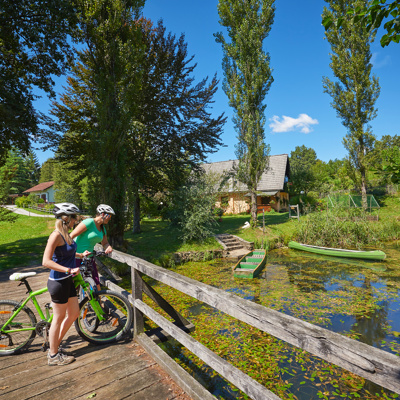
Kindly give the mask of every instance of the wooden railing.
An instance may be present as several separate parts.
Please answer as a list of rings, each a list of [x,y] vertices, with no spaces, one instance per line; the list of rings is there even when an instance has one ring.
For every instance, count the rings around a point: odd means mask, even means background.
[[[233,317],[336,365],[348,370],[383,387],[400,394],[400,357],[290,316],[251,302],[234,295],[157,266],[139,258],[114,250],[111,255],[112,259],[128,264],[131,268],[132,280],[132,294],[126,293],[134,307],[134,335],[137,341],[166,368],[170,374],[193,399],[210,399],[214,397],[162,351],[154,342],[168,335],[177,340],[226,379],[253,399],[258,400],[280,399],[276,395],[194,339],[187,333],[194,327],[176,311],[171,305],[144,282],[141,276],[146,275],[213,307]],[[143,292],[148,295],[176,321],[172,323],[142,301]],[[144,331],[144,314],[163,329],[150,339],[151,333]],[[106,285],[115,290],[124,291],[108,280]]]

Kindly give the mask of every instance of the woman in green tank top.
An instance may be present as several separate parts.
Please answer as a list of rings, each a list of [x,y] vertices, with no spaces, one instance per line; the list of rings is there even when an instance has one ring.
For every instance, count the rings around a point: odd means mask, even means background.
[[[107,234],[105,227],[111,219],[111,216],[116,214],[110,206],[102,204],[96,208],[97,213],[95,218],[88,218],[84,220],[74,229],[70,235],[72,239],[76,238],[77,249],[77,253],[82,253],[85,251],[93,252],[94,247],[97,243],[101,243],[106,254],[112,253],[112,246],[108,243]],[[92,258],[92,276],[97,286],[97,289],[100,290],[100,282],[96,264],[94,258]],[[76,265],[79,267],[81,260],[76,258]]]

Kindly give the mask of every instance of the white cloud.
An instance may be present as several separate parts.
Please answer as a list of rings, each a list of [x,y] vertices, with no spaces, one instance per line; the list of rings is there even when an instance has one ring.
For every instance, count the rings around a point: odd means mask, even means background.
[[[380,58],[379,53],[380,52],[375,52],[374,54],[373,52],[371,59],[371,63],[372,63],[374,68],[378,69],[390,64],[391,64],[391,57],[388,55],[387,55],[382,59]]]
[[[312,130],[310,126],[314,125],[319,123],[317,119],[313,119],[306,114],[299,114],[298,118],[294,118],[283,115],[281,121],[278,116],[274,116],[269,120],[273,122],[269,126],[273,132],[286,132],[300,129],[299,130],[303,133],[309,134]]]

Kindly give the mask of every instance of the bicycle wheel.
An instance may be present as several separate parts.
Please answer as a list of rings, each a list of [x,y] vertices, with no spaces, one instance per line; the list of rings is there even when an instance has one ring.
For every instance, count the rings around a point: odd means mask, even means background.
[[[84,339],[94,344],[103,344],[115,342],[125,337],[129,332],[132,324],[133,314],[132,308],[127,298],[114,291],[108,290],[102,290],[97,293],[95,298],[100,303],[101,307],[105,313],[105,320],[99,321],[87,297],[80,303],[80,313],[74,324],[79,335]],[[98,325],[96,329],[92,331],[92,327],[96,320]],[[89,323],[90,328],[87,327]]]
[[[10,324],[4,325],[7,321],[19,307],[19,303],[11,300],[0,300],[0,356],[5,355],[16,354],[26,349],[32,342],[36,335],[36,330],[18,331],[5,333],[4,330],[22,329],[25,328],[35,327],[37,322],[36,318],[32,311],[28,308],[24,307],[13,320]]]
[[[83,320],[84,325],[85,323],[85,327],[89,332],[93,332],[97,329],[99,321],[97,317],[94,314],[94,312],[91,307],[90,303],[88,303],[88,311],[91,311],[87,313],[86,312],[86,316]],[[91,288],[96,290],[96,284],[94,280],[90,277],[83,277],[84,281],[89,284]],[[82,302],[85,297],[85,292],[81,285],[79,288],[79,293],[78,297],[79,301],[79,305]]]

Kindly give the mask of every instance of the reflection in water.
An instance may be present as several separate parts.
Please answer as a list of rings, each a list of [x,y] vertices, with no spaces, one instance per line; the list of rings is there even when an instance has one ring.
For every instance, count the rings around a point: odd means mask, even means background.
[[[398,301],[400,290],[399,248],[395,247],[387,249],[388,259],[384,262],[376,262],[341,259],[310,254],[289,249],[274,250],[269,253],[266,267],[257,279],[247,280],[232,277],[232,265],[216,261],[205,263],[189,263],[176,268],[176,272],[219,288],[251,301],[351,337],[367,344],[396,354],[400,354],[400,305]],[[259,331],[239,322],[200,302],[193,302],[189,309],[189,318],[196,325],[195,338],[247,373],[251,371],[254,378],[266,386],[272,382],[285,388],[286,398],[293,397],[301,400],[318,399],[326,392],[329,399],[353,398],[352,393],[367,399],[394,398],[392,393],[368,382],[349,376],[340,369],[300,351]],[[243,395],[232,389],[226,381],[215,374],[211,368],[198,362],[176,342],[163,345],[166,351],[181,361],[184,366],[216,396],[221,399],[243,399]],[[313,371],[322,371],[316,377]]]

